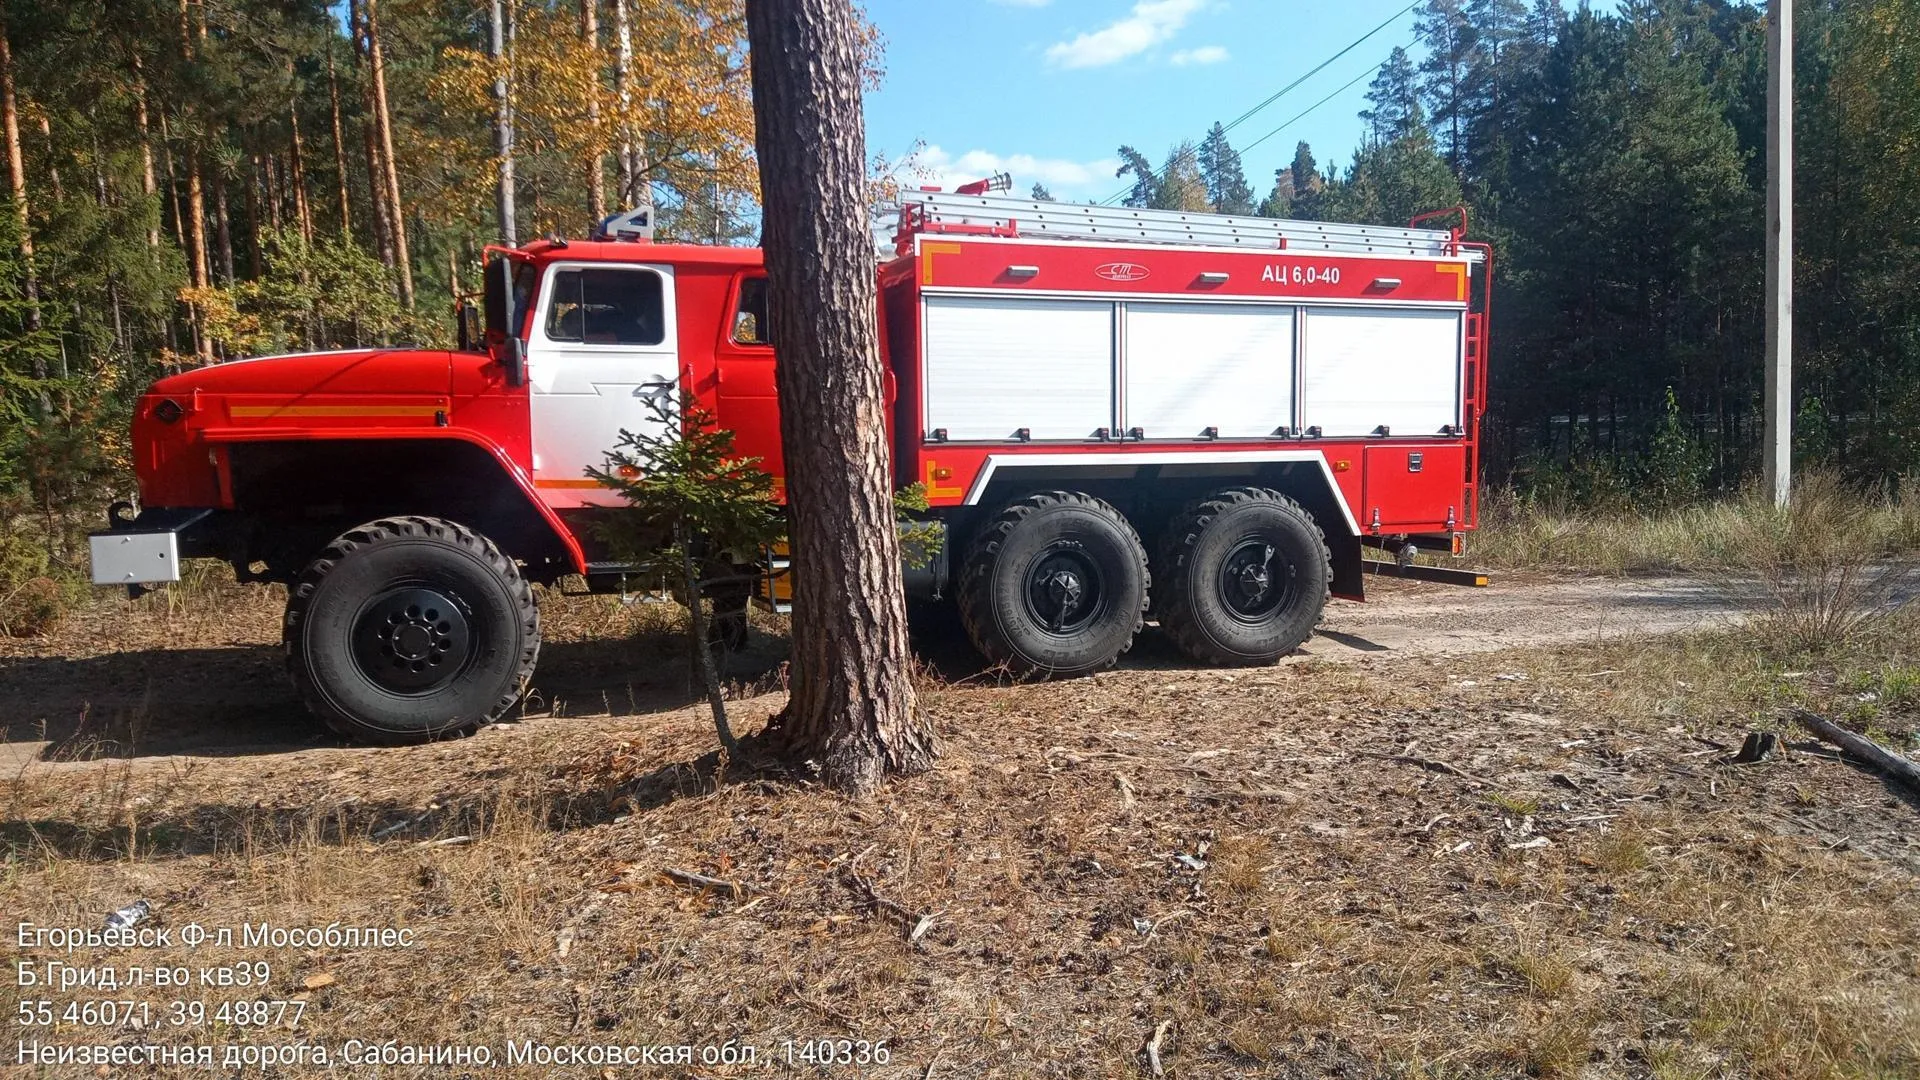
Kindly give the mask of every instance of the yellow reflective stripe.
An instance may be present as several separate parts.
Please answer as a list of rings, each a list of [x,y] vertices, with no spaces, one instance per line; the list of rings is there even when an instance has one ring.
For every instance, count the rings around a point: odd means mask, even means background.
[[[293,405],[272,406],[234,405],[229,407],[230,416],[236,418],[291,417],[321,417],[344,418],[375,417],[432,417],[443,410],[444,406],[428,405]]]

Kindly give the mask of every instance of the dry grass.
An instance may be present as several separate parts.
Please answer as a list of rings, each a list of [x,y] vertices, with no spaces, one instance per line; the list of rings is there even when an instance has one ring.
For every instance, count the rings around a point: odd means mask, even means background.
[[[940,768],[854,804],[779,766],[712,760],[710,729],[683,682],[663,608],[571,599],[552,605],[547,625],[562,645],[610,635],[613,650],[565,656],[554,715],[451,743],[384,751],[292,744],[240,756],[27,763],[5,781],[0,909],[50,925],[89,925],[138,895],[156,903],[160,924],[408,925],[423,943],[412,951],[268,949],[277,995],[307,995],[306,1037],[328,1045],[371,1035],[417,1043],[751,1043],[773,1056],[782,1040],[826,1036],[890,1040],[890,1076],[1140,1076],[1143,1043],[1161,1021],[1174,1021],[1163,1053],[1174,1077],[1894,1077],[1920,1074],[1920,859],[1911,815],[1876,779],[1812,751],[1745,768],[1723,763],[1742,733],[1791,701],[1830,711],[1871,704],[1883,730],[1910,732],[1920,649],[1904,629],[1862,632],[1853,650],[1791,665],[1740,632],[1475,657],[1214,672],[1146,666],[1063,684],[923,683],[923,699],[945,742]],[[599,664],[671,667],[638,710],[584,671]],[[149,616],[194,640],[233,641],[236,627],[187,607]],[[1409,745],[1494,786],[1357,753]],[[850,868],[901,909],[935,916],[922,938],[848,884]],[[669,866],[744,884],[748,892],[701,892],[662,879]],[[212,697],[199,723],[251,724],[242,705]],[[741,701],[738,723],[748,731],[781,703],[770,694]]]
[[[1605,511],[1531,503],[1508,492],[1493,493],[1482,504],[1481,528],[1471,543],[1475,560],[1495,569],[1547,568],[1606,574],[1637,574],[1723,571],[1748,575],[1810,559],[1870,562],[1908,555],[1920,549],[1920,502],[1903,490],[1875,497],[1848,490],[1830,475],[1815,473],[1800,478],[1791,511],[1782,512],[1755,488],[1735,496],[1664,512]]]

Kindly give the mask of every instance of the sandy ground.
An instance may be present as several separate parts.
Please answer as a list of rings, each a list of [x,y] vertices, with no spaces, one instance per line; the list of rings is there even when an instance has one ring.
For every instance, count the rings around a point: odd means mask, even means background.
[[[1369,581],[1370,600],[1364,604],[1334,602],[1320,634],[1302,651],[1327,660],[1347,659],[1358,653],[1377,655],[1454,655],[1520,647],[1610,640],[1623,637],[1678,633],[1725,625],[1764,601],[1753,584],[1701,578],[1671,577],[1648,579],[1523,577],[1496,577],[1487,588],[1468,588],[1389,579]]]

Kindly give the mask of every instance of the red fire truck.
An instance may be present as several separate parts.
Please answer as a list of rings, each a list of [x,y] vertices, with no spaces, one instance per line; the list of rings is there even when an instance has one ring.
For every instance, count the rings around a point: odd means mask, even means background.
[[[1151,614],[1182,651],[1207,664],[1269,664],[1309,637],[1328,596],[1362,597],[1363,543],[1459,545],[1476,517],[1477,432],[1484,396],[1489,252],[1454,228],[1390,228],[1035,202],[962,190],[908,195],[891,257],[877,270],[895,482],[923,484],[936,550],[906,574],[912,597],[953,602],[984,657],[1023,673],[1076,675],[1112,665]],[[682,389],[778,481],[784,474],[760,250],[656,243],[617,222],[583,242],[551,238],[490,253],[483,334],[464,332],[456,350],[381,348],[242,359],[162,378],[139,401],[132,429],[141,511],[121,507],[91,545],[95,583],[136,586],[178,580],[182,558],[224,559],[242,580],[289,586],[284,635],[291,675],[313,712],[341,733],[381,742],[465,732],[502,714],[529,685],[540,645],[530,585],[578,575],[590,590],[621,590],[638,568],[610,561],[588,525],[618,498],[586,475],[625,430],[657,422],[649,401]],[[760,600],[783,603],[785,559],[768,554]]]

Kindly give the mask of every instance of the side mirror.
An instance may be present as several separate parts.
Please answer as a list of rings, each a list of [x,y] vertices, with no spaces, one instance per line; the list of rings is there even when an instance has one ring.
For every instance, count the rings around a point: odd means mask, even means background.
[[[481,347],[482,336],[477,332],[477,314],[472,304],[464,299],[456,303],[454,311],[456,322],[456,341],[458,352],[478,351]]]
[[[502,343],[498,355],[498,359],[504,370],[506,382],[509,386],[518,387],[526,383],[525,355],[524,342],[516,336],[507,336]]]
[[[517,387],[525,384],[525,343],[518,337],[518,327],[511,326],[514,267],[508,258],[496,258],[488,265],[485,277],[484,305],[486,346],[493,359],[501,365],[508,385]]]

